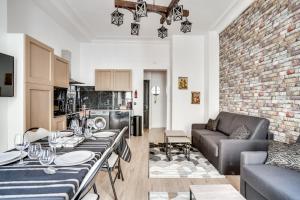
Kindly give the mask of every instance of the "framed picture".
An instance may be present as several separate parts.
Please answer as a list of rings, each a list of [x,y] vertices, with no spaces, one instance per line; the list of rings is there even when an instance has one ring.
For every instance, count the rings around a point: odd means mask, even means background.
[[[188,88],[188,77],[178,77],[178,89],[187,90]]]
[[[194,104],[200,104],[200,92],[192,92],[191,103]]]

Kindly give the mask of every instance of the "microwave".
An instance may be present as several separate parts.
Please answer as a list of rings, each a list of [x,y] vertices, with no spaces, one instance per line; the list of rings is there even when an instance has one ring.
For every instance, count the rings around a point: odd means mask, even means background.
[[[66,114],[67,104],[67,93],[68,89],[66,88],[54,87],[53,104],[54,116],[59,116],[64,115]]]

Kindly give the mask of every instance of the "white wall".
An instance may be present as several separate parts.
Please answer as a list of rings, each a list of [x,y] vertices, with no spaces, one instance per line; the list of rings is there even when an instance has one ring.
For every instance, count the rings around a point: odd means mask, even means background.
[[[135,115],[143,115],[143,91],[144,69],[151,69],[158,70],[160,69],[169,71],[170,65],[170,45],[168,41],[164,42],[160,41],[113,41],[108,40],[104,41],[100,41],[92,43],[81,43],[80,52],[80,80],[88,85],[94,85],[95,79],[95,69],[131,69],[133,73],[133,91],[138,90],[138,98],[134,99],[134,103],[133,107]],[[169,92],[170,78],[168,78],[167,89]],[[166,123],[170,124],[170,119],[168,118]],[[168,108],[168,113],[171,111]],[[170,103],[168,100],[168,106]]]
[[[144,80],[148,80],[150,81],[150,85],[149,106],[150,104],[149,113],[149,128],[166,128],[167,120],[167,84],[166,86],[167,78],[167,73],[164,71],[146,71],[144,75]],[[155,101],[155,97],[152,95],[151,90],[153,86],[158,86],[160,89],[160,93],[156,98],[156,103]]]
[[[205,73],[204,75],[205,69],[205,56],[204,52],[205,42],[205,36],[174,36],[172,40],[172,108],[172,128],[175,130],[185,130],[190,133],[191,125],[193,123],[201,123],[205,122],[205,109],[206,107],[204,99],[205,99],[205,79],[204,81]],[[177,83],[179,76],[188,77],[189,85],[187,90],[179,90]],[[200,105],[191,104],[191,91],[197,91],[201,92],[201,101]]]
[[[60,26],[51,18],[43,11],[31,0],[9,0],[7,5],[8,7],[8,32],[13,33],[24,33],[29,35],[53,48],[56,55],[61,56],[61,49],[69,49],[72,53],[72,59],[71,63],[72,69],[72,78],[79,78],[79,70],[80,58],[79,51],[80,45],[78,41],[69,33]]]
[[[13,147],[14,141],[14,135],[18,133],[22,133],[24,129],[24,97],[23,76],[24,42],[24,34],[6,34],[7,14],[7,0],[0,0],[0,52],[9,55],[14,56],[15,60],[14,78],[15,90],[15,97],[0,97],[0,112],[1,110],[0,119],[0,125],[1,129],[0,134],[0,152],[8,149]]]
[[[214,31],[210,31],[212,32],[208,32],[205,36],[205,87],[205,92],[206,96],[205,100],[207,107],[205,117],[205,121],[208,121],[209,118],[214,119],[216,118],[219,113],[219,34]]]

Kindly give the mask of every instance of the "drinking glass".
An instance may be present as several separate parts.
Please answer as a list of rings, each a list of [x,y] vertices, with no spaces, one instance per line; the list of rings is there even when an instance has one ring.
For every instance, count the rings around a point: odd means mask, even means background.
[[[56,153],[56,148],[58,144],[59,137],[59,133],[57,132],[51,132],[48,137],[49,146],[54,149],[54,153]]]
[[[79,137],[82,135],[82,127],[78,127],[74,129],[74,134]]]
[[[44,148],[46,149],[42,149],[39,157],[39,162],[44,166],[49,166],[43,171],[47,174],[54,174],[56,173],[56,169],[55,168],[50,166],[50,164],[54,161],[55,157],[55,152],[54,154],[53,148]]]
[[[28,147],[30,143],[28,139],[25,136],[24,138],[24,134],[16,134],[15,137],[14,141],[15,147],[15,148],[21,152],[20,155],[20,159],[19,163],[16,164],[22,166],[23,166],[27,164],[23,159],[24,155],[24,150]]]
[[[93,135],[91,130],[88,128],[87,128],[84,130],[84,134],[85,138],[89,139],[92,138]]]
[[[28,151],[28,155],[30,159],[38,159],[41,152],[41,144],[39,143],[31,143],[29,146]]]
[[[92,129],[94,126],[94,120],[92,119],[87,119],[87,128],[88,128]]]
[[[74,119],[72,121],[71,119],[70,128],[70,129],[74,130],[79,127],[79,123],[78,120]]]

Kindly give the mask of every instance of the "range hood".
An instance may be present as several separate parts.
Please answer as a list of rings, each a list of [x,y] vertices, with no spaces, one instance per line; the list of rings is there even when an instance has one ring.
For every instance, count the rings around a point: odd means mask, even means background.
[[[84,84],[84,83],[74,80],[75,79],[70,78],[69,81],[69,85],[77,85]]]
[[[84,84],[84,83],[77,81],[71,77],[71,62],[72,52],[70,50],[66,50],[64,48],[61,52],[61,54],[62,58],[63,58],[69,61],[69,77],[70,77],[69,81],[69,85],[77,85]]]

